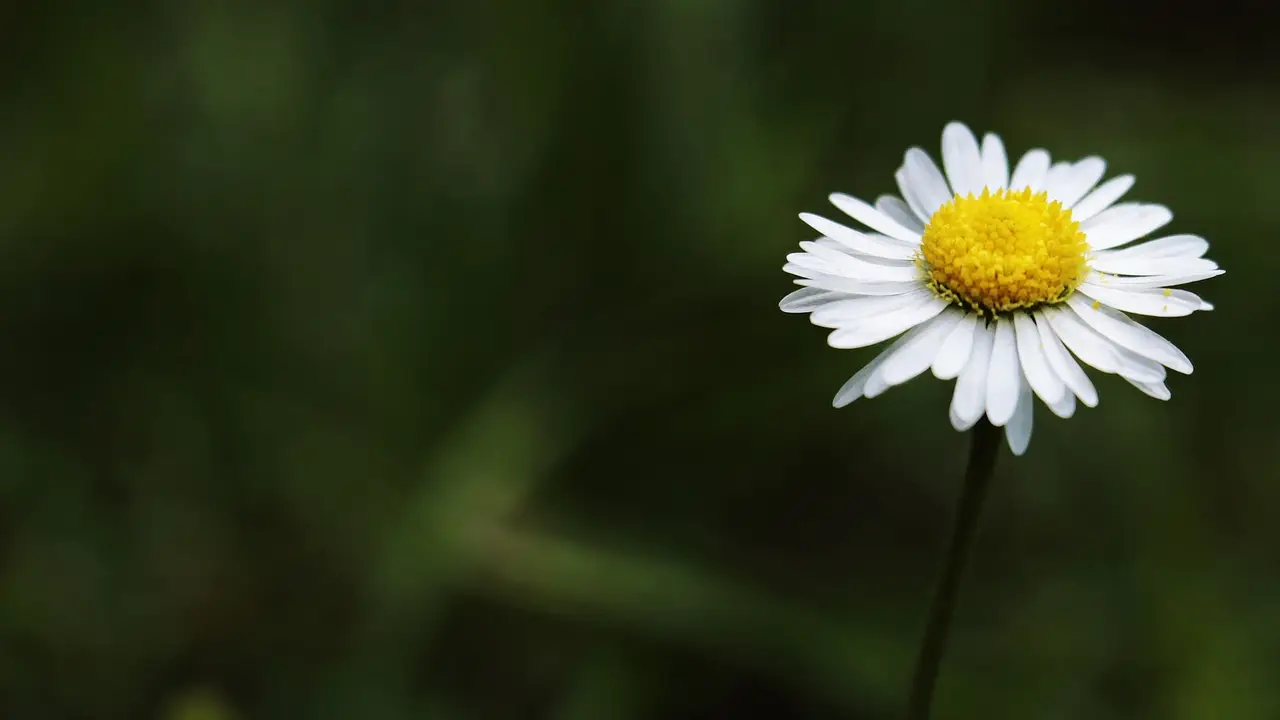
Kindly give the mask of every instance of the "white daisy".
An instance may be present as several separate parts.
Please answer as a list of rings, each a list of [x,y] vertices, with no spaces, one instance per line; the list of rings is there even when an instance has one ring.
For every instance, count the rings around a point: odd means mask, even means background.
[[[1189,375],[1193,364],[1174,344],[1125,315],[1182,316],[1213,307],[1192,292],[1170,288],[1220,275],[1223,271],[1204,256],[1209,244],[1196,235],[1174,235],[1122,247],[1161,228],[1173,218],[1165,206],[1134,202],[1116,203],[1135,183],[1131,174],[1102,181],[1106,164],[1099,156],[1053,164],[1045,149],[1028,150],[1010,173],[1003,142],[996,134],[987,134],[980,144],[965,124],[951,123],[942,132],[943,173],[925,151],[911,147],[895,175],[902,197],[884,195],[873,204],[839,193],[829,196],[833,205],[866,227],[857,229],[806,212],[799,217],[823,237],[800,244],[804,252],[790,254],[785,268],[803,287],[780,301],[783,312],[810,313],[813,324],[833,329],[827,341],[834,348],[859,348],[902,336],[843,385],[833,400],[836,407],[879,394],[930,369],[938,379],[956,379],[949,419],[957,430],[968,430],[985,414],[993,425],[1003,427],[1014,454],[1025,453],[1031,435],[1033,393],[1060,417],[1071,417],[1078,400],[1091,408],[1099,402],[1095,388],[1075,358],[1100,371],[1117,374],[1151,397],[1169,399],[1165,367]]]

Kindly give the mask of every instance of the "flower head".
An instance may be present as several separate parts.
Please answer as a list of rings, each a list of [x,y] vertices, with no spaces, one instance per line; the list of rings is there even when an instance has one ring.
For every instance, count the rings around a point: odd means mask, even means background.
[[[799,217],[823,237],[800,244],[804,252],[790,254],[785,268],[803,287],[781,300],[784,312],[810,313],[813,324],[833,329],[828,343],[835,348],[859,348],[901,336],[840,388],[833,403],[839,408],[861,397],[873,397],[928,370],[941,379],[957,379],[949,414],[954,428],[965,431],[983,417],[1003,428],[1015,454],[1026,452],[1032,430],[1032,396],[1038,396],[1058,417],[1071,417],[1078,400],[1091,408],[1099,402],[1097,392],[1077,360],[1104,372],[1117,374],[1151,397],[1167,400],[1166,368],[1189,375],[1193,364],[1171,342],[1129,318],[1126,313],[1171,317],[1212,309],[1210,304],[1178,286],[1220,275],[1223,271],[1204,257],[1209,243],[1195,235],[1173,235],[1130,245],[1170,222],[1173,214],[1162,205],[1117,201],[1134,185],[1133,175],[1121,175],[1101,183],[1106,163],[1098,157],[1051,164],[1049,153],[1036,148],[1023,155],[1011,174],[1000,137],[987,133],[981,144],[965,125],[951,122],[942,133],[943,173],[924,150],[911,147],[895,176],[902,197],[885,195],[872,205],[839,192],[830,196],[831,203],[865,227],[858,230],[806,212]]]

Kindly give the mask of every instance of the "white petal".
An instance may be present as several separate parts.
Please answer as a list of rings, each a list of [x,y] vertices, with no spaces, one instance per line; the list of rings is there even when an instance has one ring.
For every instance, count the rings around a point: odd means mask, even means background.
[[[788,263],[783,266],[785,272],[804,278],[815,279],[824,276],[842,277],[859,281],[884,282],[905,282],[914,281],[919,284],[920,270],[913,266],[888,266],[868,263],[846,255],[842,261],[833,261],[808,253],[792,253],[787,256]]]
[[[1019,380],[1016,405],[1010,419],[1005,428],[1006,439],[1012,452],[1016,457],[1024,454],[1028,448],[1033,426],[1034,409],[1031,389],[1025,380]]]
[[[851,257],[862,262],[889,267],[899,267],[915,265],[915,259],[900,260],[884,258],[859,252],[838,241],[825,236],[811,241],[803,241],[798,244],[805,251],[819,256],[833,259],[838,262],[844,256]],[[898,242],[878,234],[871,233],[867,236],[887,242]]]
[[[850,252],[833,251],[827,247],[815,247],[810,245],[807,252],[793,252],[787,255],[787,263],[781,267],[788,273],[804,278],[813,278],[815,274],[823,274],[863,281],[920,281],[920,268],[913,263],[874,263],[863,256],[855,255]]]
[[[1200,298],[1185,291],[1158,288],[1136,289],[1114,288],[1104,287],[1086,282],[1079,287],[1078,291],[1104,304],[1121,311],[1150,316],[1171,317],[1180,317],[1189,315],[1200,309]]]
[[[843,244],[830,238],[822,238],[821,241],[811,241],[801,242],[800,246],[808,253],[824,259],[835,267],[864,268],[868,265],[872,266],[871,273],[878,279],[887,279],[879,276],[876,269],[893,268],[896,273],[908,268],[916,269],[912,275],[894,278],[897,279],[907,279],[911,276],[918,277],[920,273],[914,261],[890,259],[862,254],[855,251]],[[896,242],[882,236],[874,236],[886,242]],[[851,276],[857,276],[858,272],[850,272]],[[855,264],[848,264],[851,259]]]
[[[1021,190],[1029,187],[1036,193],[1042,189],[1050,164],[1050,157],[1048,152],[1042,149],[1033,149],[1024,154],[1015,167],[1009,187],[1014,190]]]
[[[954,327],[965,316],[958,309],[952,308],[922,325],[922,330],[885,362],[879,372],[889,386],[902,384],[927,370],[938,355],[940,349]]]
[[[1103,183],[1093,190],[1072,207],[1072,218],[1078,222],[1082,222],[1091,218],[1109,207],[1127,192],[1133,185],[1135,180],[1134,176],[1128,174],[1115,177]]]
[[[846,297],[844,294],[816,288],[801,288],[790,293],[780,301],[779,306],[782,311],[788,313],[798,314],[811,312],[828,304]]]
[[[1123,314],[1104,306],[1095,309],[1083,296],[1075,294],[1067,302],[1067,307],[1102,335],[1118,345],[1184,374],[1190,374],[1193,370],[1192,363],[1175,345],[1153,331],[1132,320]]]
[[[920,281],[902,282],[888,282],[864,281],[829,275],[820,274],[815,277],[797,280],[796,284],[806,287],[836,291],[847,294],[864,295],[896,295],[911,291],[920,287]]]
[[[1132,201],[1114,205],[1086,220],[1077,220],[1084,230],[1098,227],[1130,217],[1139,211],[1146,204]]]
[[[852,277],[857,277],[861,274],[863,266],[868,264],[845,254],[835,253],[840,256],[834,259],[825,255],[828,250],[824,248],[819,252],[808,252],[790,253],[786,256],[787,264],[783,266],[788,272],[797,271],[796,275],[803,271],[809,274],[831,274]],[[866,268],[867,273],[877,273],[876,268]],[[809,249],[818,249],[811,244]],[[877,279],[872,276],[864,279]]]
[[[864,397],[871,399],[878,396],[889,389],[890,385],[885,381],[882,373],[883,367],[882,363],[870,376],[867,380],[864,390]]]
[[[1119,205],[1105,211],[1085,222],[1081,223],[1081,230],[1085,233],[1087,242],[1093,251],[1103,250],[1118,246],[1145,236],[1170,222],[1173,216],[1171,211],[1165,206],[1153,204],[1143,204],[1134,209],[1130,209],[1124,205]]]
[[[853,257],[867,263],[892,267],[902,267],[916,264],[915,259],[903,260],[885,258],[867,254],[855,250],[839,242],[828,237],[821,237],[812,241],[801,242],[800,246],[810,252],[814,252],[813,248],[818,247],[830,250]],[[868,236],[888,242],[898,242],[878,234],[870,234]]]
[[[1148,288],[1166,288],[1200,281],[1222,275],[1225,271],[1219,269],[1196,273],[1180,275],[1160,275],[1135,277],[1129,276],[1117,276],[1096,272],[1091,272],[1086,280],[1088,284],[1099,285],[1105,288],[1116,288],[1128,290]]]
[[[974,343],[975,330],[979,317],[968,312],[952,330],[943,343],[932,365],[933,374],[940,379],[946,380],[958,377],[968,362]]]
[[[1098,400],[1097,391],[1085,372],[1066,349],[1042,311],[1037,311],[1034,317],[1046,358],[1051,368],[1064,382],[1067,387],[1089,407],[1096,407]]]
[[[849,379],[838,391],[833,400],[833,407],[842,408],[862,397],[868,381],[883,362],[887,358],[911,338],[911,333],[907,333],[898,339]]]
[[[990,361],[994,338],[994,329],[980,321],[975,329],[972,351],[964,369],[958,377],[953,394],[950,413],[953,426],[958,430],[963,431],[973,426],[984,414],[986,407],[986,387]]]
[[[1062,203],[1063,207],[1070,208],[1082,199],[1101,179],[1105,172],[1106,162],[1099,157],[1093,156],[1083,159],[1070,166],[1069,171],[1064,173],[1055,186],[1049,189],[1050,197],[1058,200]]]
[[[1066,392],[1064,381],[1050,368],[1042,346],[1039,333],[1032,318],[1024,312],[1016,312],[1012,316],[1016,339],[1017,353],[1025,379],[1038,396],[1048,405],[1058,403]]]
[[[985,185],[993,192],[1008,186],[1009,176],[1009,168],[1005,148],[1001,139],[997,134],[989,133],[984,136],[981,149],[983,170]]]
[[[811,323],[822,327],[837,328],[853,325],[888,312],[920,304],[933,294],[928,288],[918,288],[909,292],[896,295],[848,297],[825,305],[811,314]]]
[[[899,197],[890,195],[883,195],[876,199],[875,205],[876,209],[905,228],[909,229],[918,236],[923,233],[924,224],[905,200]]]
[[[1159,363],[1136,354],[1102,335],[1072,312],[1055,307],[1045,308],[1043,312],[1055,333],[1082,361],[1100,370],[1138,381],[1149,382],[1162,381],[1166,375],[1165,369]]]
[[[1197,258],[1204,256],[1210,245],[1203,237],[1187,234],[1179,234],[1156,239],[1121,249],[1096,252],[1097,256],[1112,259],[1134,259]]]
[[[1123,275],[1189,275],[1214,271],[1220,269],[1215,262],[1202,258],[1113,259],[1100,253],[1089,260],[1092,269],[1104,272]]]
[[[926,152],[918,148],[910,148],[905,155],[906,179],[921,204],[922,215],[926,220],[940,207],[951,200],[953,196],[942,173]]]
[[[947,302],[935,296],[931,296],[921,303],[880,314],[856,326],[843,328],[834,331],[828,338],[829,345],[834,348],[851,348],[862,347],[884,341],[901,333],[934,317],[947,307]]]
[[[968,430],[976,424],[977,418],[970,420],[966,420],[957,415],[954,404],[949,407],[949,419],[953,427],[958,431],[963,432]]]
[[[1041,311],[1055,333],[1071,351],[1085,363],[1103,372],[1116,374],[1122,365],[1116,345],[1099,334],[1074,314],[1052,306]]]
[[[1198,295],[1189,291],[1179,290],[1172,291],[1187,301],[1195,303],[1197,311],[1210,311],[1214,308],[1212,304],[1204,300]]]
[[[1066,419],[1072,417],[1076,409],[1076,396],[1070,392],[1066,392],[1059,402],[1047,405],[1051,412],[1061,418]]]
[[[916,347],[922,335],[929,333],[937,317],[913,328],[902,336],[900,343],[894,342],[895,348],[892,352],[885,353],[877,366],[867,379],[863,392],[864,397],[870,399],[878,396],[894,385],[902,383],[890,383],[885,374],[886,369],[897,362],[902,353],[910,348]]]
[[[1167,387],[1163,382],[1141,382],[1126,378],[1129,383],[1149,396],[1157,399],[1168,401],[1171,397],[1171,393]]]
[[[874,236],[865,234],[820,216],[810,213],[802,213],[798,216],[809,226],[826,236],[858,252],[890,259],[911,259],[916,251],[915,248],[904,243],[879,239]]]
[[[1117,344],[1115,349],[1121,364],[1116,374],[1135,382],[1145,382],[1149,383],[1162,382],[1167,376],[1167,371],[1160,363],[1137,354]]]
[[[920,221],[922,228],[929,222],[932,213],[926,210],[924,203],[914,187],[908,181],[905,164],[895,172],[895,180],[902,196],[912,211]]]
[[[982,158],[977,139],[967,126],[958,122],[951,122],[944,129],[942,135],[942,159],[953,194],[959,196],[971,194],[980,195],[984,184]]]
[[[1045,177],[1043,188],[1047,194],[1050,202],[1059,200],[1056,191],[1070,177],[1071,167],[1071,163],[1064,161],[1059,161],[1051,165]]]
[[[1004,426],[1010,419],[1016,407],[1018,394],[1022,376],[1019,363],[1013,320],[1007,316],[1000,316],[997,320],[991,358],[988,371],[986,393],[987,418],[994,426]]]
[[[874,207],[859,199],[843,193],[834,193],[829,196],[829,201],[839,209],[868,227],[905,244],[914,249],[920,242],[920,233],[910,230],[879,211]]]

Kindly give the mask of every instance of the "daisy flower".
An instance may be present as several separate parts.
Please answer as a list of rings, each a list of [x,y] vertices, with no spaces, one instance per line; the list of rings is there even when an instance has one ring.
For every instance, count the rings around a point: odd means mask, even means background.
[[[941,380],[956,379],[949,415],[956,430],[967,430],[983,417],[1004,430],[1013,453],[1021,455],[1029,445],[1035,395],[1058,417],[1071,417],[1078,401],[1093,408],[1099,394],[1077,359],[1101,372],[1118,374],[1148,396],[1167,400],[1166,368],[1189,375],[1193,363],[1170,342],[1127,315],[1184,316],[1213,306],[1178,286],[1220,275],[1224,271],[1204,257],[1209,243],[1195,235],[1171,235],[1130,245],[1168,224],[1173,215],[1164,205],[1117,201],[1135,184],[1133,175],[1119,175],[1103,182],[1106,165],[1100,157],[1053,163],[1045,149],[1029,149],[1010,172],[1001,137],[988,133],[980,143],[966,125],[951,122],[942,133],[942,170],[923,149],[910,148],[895,176],[901,196],[883,195],[872,204],[839,192],[829,197],[833,205],[861,225],[855,228],[806,212],[799,217],[822,236],[800,245],[804,252],[790,254],[785,268],[803,288],[786,296],[779,305],[787,313],[809,313],[813,324],[832,329],[827,342],[834,348],[859,348],[898,338],[838,390],[833,404],[840,408],[861,397],[874,397],[929,370]]]

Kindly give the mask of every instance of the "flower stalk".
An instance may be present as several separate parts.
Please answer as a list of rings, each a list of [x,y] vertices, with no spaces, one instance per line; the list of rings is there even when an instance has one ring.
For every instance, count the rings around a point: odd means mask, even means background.
[[[959,587],[976,535],[982,508],[993,474],[1002,432],[984,418],[973,427],[970,451],[962,492],[957,509],[949,548],[930,609],[925,633],[920,647],[908,703],[907,720],[929,720],[934,688],[946,647],[951,621],[957,604]]]

